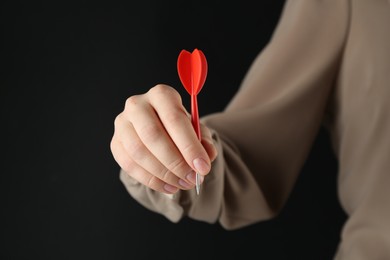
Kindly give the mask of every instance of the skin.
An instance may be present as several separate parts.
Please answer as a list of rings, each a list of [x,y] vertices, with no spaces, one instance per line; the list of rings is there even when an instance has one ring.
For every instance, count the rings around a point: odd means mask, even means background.
[[[200,173],[202,183],[204,178],[210,171],[212,161],[217,157],[217,151],[213,143],[210,130],[205,126],[201,124],[202,141],[199,141],[191,123],[191,117],[184,107],[179,93],[173,88],[167,85],[159,84],[152,88],[144,94],[131,96],[126,100],[124,109],[116,118],[114,122],[114,133],[110,145],[111,151],[115,160],[126,173],[139,182],[156,191],[169,194],[173,194],[180,190],[187,190],[195,188],[195,171]]]

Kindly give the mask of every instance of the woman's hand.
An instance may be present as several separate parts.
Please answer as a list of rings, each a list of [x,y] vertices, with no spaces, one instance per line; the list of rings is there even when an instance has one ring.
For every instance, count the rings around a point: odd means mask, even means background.
[[[110,145],[113,156],[121,168],[136,180],[154,190],[170,194],[174,193],[181,189],[185,190],[192,189],[195,185],[195,171],[201,174],[201,181],[210,172],[211,162],[218,156],[212,140],[210,132],[207,127],[201,125],[202,142],[199,141],[193,128],[190,116],[183,107],[181,98],[178,92],[169,86],[160,84],[152,88],[145,94],[132,96],[127,99],[124,110],[116,118],[114,123],[115,129]]]

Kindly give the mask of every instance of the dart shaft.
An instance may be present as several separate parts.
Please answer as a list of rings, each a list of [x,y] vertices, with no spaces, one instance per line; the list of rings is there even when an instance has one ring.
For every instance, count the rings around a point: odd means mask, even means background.
[[[197,100],[197,96],[195,95],[191,95],[191,113],[192,117],[191,121],[199,141],[201,141],[201,135],[200,126],[198,109]],[[196,191],[199,196],[200,190],[200,177],[199,173],[196,173]]]

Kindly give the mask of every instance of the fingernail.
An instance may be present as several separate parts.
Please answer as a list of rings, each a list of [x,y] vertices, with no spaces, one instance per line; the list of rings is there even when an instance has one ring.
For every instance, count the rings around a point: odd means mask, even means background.
[[[205,160],[200,158],[198,158],[193,161],[193,162],[195,169],[196,167],[197,172],[199,172],[201,174],[205,174],[209,172],[210,168],[209,164],[207,164]]]
[[[180,178],[178,182],[179,184],[179,185],[185,188],[191,188],[192,186],[192,185],[185,181],[181,179]]]
[[[165,184],[163,187],[165,191],[170,192],[168,193],[173,193],[177,192],[178,188],[168,184]]]
[[[191,182],[191,183],[195,185],[196,183],[196,177],[195,172],[191,171],[188,175],[187,173],[186,179]]]

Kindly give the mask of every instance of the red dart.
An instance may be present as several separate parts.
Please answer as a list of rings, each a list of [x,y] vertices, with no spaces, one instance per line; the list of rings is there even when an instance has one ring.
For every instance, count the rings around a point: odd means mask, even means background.
[[[177,64],[177,68],[180,80],[183,85],[187,91],[191,96],[191,106],[192,124],[194,128],[199,140],[201,140],[201,133],[200,129],[198,108],[197,101],[197,96],[204,84],[207,76],[208,67],[206,58],[202,51],[196,49],[191,53],[185,50],[181,51],[178,57]],[[196,173],[196,191],[199,195],[200,187],[200,179],[199,173]]]

